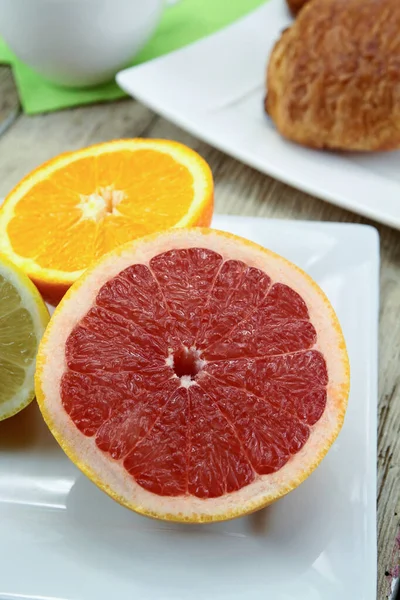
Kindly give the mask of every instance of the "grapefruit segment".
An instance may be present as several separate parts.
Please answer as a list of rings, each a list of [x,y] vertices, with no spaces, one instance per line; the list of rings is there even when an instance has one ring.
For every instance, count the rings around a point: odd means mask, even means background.
[[[161,368],[167,348],[166,340],[152,335],[143,328],[117,314],[96,306],[94,306],[71,334],[66,347],[66,359],[68,367],[72,370],[87,372],[107,370],[113,372],[118,372],[121,368],[128,371],[149,370]]]
[[[173,496],[184,495],[187,490],[187,436],[189,424],[189,408],[186,388],[179,387],[172,395],[159,415],[153,426],[148,433],[132,450],[124,460],[124,467],[137,482],[140,486],[155,494],[162,496]]]
[[[223,385],[214,378],[210,377],[204,377],[199,382],[202,389],[207,391],[209,396],[215,399],[222,413],[231,424],[243,446],[255,471],[260,475],[271,473],[280,469],[289,459],[291,454],[295,454],[303,447],[309,436],[309,428],[302,423],[288,411],[278,410],[264,398],[258,398],[242,389]]]
[[[155,327],[160,327],[161,323],[165,323],[168,317],[168,312],[160,289],[149,268],[144,265],[132,265],[115,278],[103,286],[97,295],[96,304],[111,312],[117,313],[147,330],[151,330]]]
[[[255,479],[255,473],[245,452],[241,442],[235,430],[220,410],[217,404],[198,386],[192,386],[188,389],[189,397],[190,423],[190,434],[188,448],[188,493],[201,498],[215,498],[235,491],[250,483]]]
[[[242,357],[285,354],[310,348],[316,343],[316,333],[314,327],[310,322],[307,308],[302,298],[293,290],[286,285],[277,283],[272,285],[259,305],[247,316],[223,336],[205,349],[204,356],[210,360],[227,359]]]
[[[242,388],[259,397],[266,398],[278,409],[283,409],[287,412],[291,412],[301,420],[309,425],[314,425],[322,415],[326,404],[328,377],[325,360],[321,353],[315,350],[306,351],[254,359],[241,359],[225,360],[208,363],[205,368],[206,372],[220,380],[228,386]]]
[[[221,264],[203,311],[199,331],[196,342],[199,347],[206,348],[222,338],[226,334],[232,330],[234,326],[262,302],[270,286],[271,280],[265,273],[258,269],[246,266],[242,261],[226,260]]]
[[[221,256],[216,252],[200,248],[172,250],[161,254],[153,258],[150,262],[151,269],[160,286],[167,309],[173,321],[177,335],[184,346],[189,347],[194,343],[197,335],[205,303],[211,293],[214,282],[223,260]]]
[[[348,361],[343,337],[333,309],[319,287],[305,274],[283,258],[240,238],[212,230],[179,229],[151,236],[122,247],[102,259],[75,284],[56,311],[40,348],[36,378],[37,396],[46,421],[64,450],[86,474],[118,501],[142,513],[160,518],[199,522],[232,518],[265,506],[297,486],[318,465],[340,430],[346,409],[349,384]]]

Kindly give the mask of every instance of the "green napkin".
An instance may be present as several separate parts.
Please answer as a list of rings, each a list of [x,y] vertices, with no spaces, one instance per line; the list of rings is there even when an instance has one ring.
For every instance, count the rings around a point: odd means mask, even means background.
[[[159,26],[154,36],[131,64],[138,64],[175,50],[210,34],[226,26],[261,5],[265,0],[182,0],[175,5],[166,8]],[[125,95],[114,81],[89,89],[75,89],[59,87],[48,82],[17,59],[7,47],[4,41],[0,39],[0,62],[11,64],[24,111],[28,114],[46,112],[79,105],[118,99]]]
[[[14,60],[16,60],[13,54],[4,41],[0,37],[0,63],[7,64],[12,64]]]

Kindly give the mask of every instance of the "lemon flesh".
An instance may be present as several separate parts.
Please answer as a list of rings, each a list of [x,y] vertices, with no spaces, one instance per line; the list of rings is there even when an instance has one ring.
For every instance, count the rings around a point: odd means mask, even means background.
[[[5,258],[0,255],[0,421],[17,413],[30,403],[34,397],[34,376],[36,356],[39,343],[49,319],[49,314],[45,304],[33,283],[16,267]]]

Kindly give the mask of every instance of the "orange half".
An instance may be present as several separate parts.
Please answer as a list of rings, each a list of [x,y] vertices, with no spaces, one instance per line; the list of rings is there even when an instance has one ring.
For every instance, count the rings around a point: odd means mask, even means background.
[[[0,251],[21,268],[36,284],[47,300],[56,302],[93,261],[112,249],[135,238],[172,227],[205,226],[210,224],[213,208],[213,181],[209,166],[196,152],[181,144],[166,140],[144,139],[126,139],[101,144],[61,155],[42,165],[22,180],[7,197],[0,211]]]

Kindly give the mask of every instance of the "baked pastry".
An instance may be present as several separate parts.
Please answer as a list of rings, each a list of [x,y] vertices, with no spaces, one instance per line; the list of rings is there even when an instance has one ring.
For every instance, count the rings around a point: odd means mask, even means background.
[[[267,74],[267,85],[268,91],[265,107],[280,133],[288,139],[310,147],[368,151],[400,148],[400,0],[311,0],[300,13],[293,25],[284,32],[272,51]]]
[[[291,12],[295,17],[301,9],[309,0],[287,0],[287,3]]]

